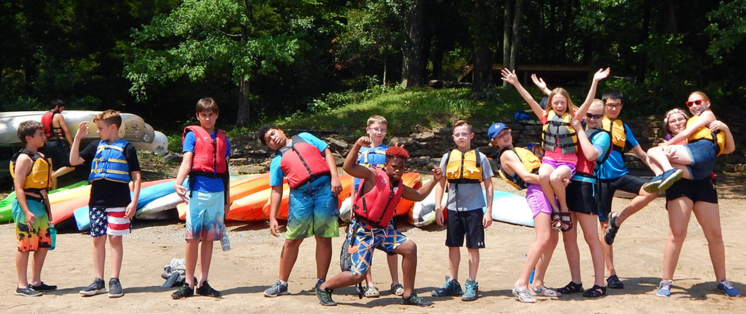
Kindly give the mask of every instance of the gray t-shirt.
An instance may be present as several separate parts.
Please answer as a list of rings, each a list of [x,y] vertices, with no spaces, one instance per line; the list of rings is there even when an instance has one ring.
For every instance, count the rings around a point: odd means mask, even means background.
[[[451,184],[448,193],[448,202],[446,208],[450,210],[458,211],[481,210],[486,206],[484,192],[480,183],[466,183],[464,184]],[[485,155],[480,152],[479,155],[483,181],[490,180],[493,175],[493,172],[489,163]],[[445,172],[447,168],[448,156],[448,152],[442,156],[440,167]]]

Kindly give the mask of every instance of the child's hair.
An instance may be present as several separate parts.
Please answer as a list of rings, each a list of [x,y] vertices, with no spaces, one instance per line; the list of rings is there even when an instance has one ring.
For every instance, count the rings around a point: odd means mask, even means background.
[[[272,129],[279,129],[275,126],[270,124],[266,124],[266,125],[261,126],[257,133],[257,137],[259,137],[260,141],[263,144],[261,145],[267,146],[267,144],[264,137],[267,132]]]
[[[691,95],[696,94],[698,95],[708,102],[710,102],[710,100],[709,98],[704,92],[700,91],[695,91],[690,94]]]
[[[17,136],[25,146],[27,142],[26,136],[34,136],[37,130],[43,130],[43,125],[37,121],[30,120],[28,121],[21,122],[17,130]]]
[[[605,104],[607,99],[619,99],[623,102],[623,94],[619,90],[613,89],[608,89],[602,96],[602,100]]]
[[[566,112],[571,113],[569,114],[574,114],[577,108],[574,104],[569,96],[569,94],[564,88],[558,87],[553,90],[548,97],[547,106],[547,110],[544,111],[544,116],[547,117],[550,110],[549,109],[554,110],[552,102],[554,97],[558,95],[564,96],[567,100],[567,107]]]
[[[65,105],[63,101],[59,99],[55,99],[50,102],[49,110],[54,109],[57,107],[64,107]]]
[[[588,108],[596,106],[600,106],[602,111],[603,111],[602,114],[605,114],[605,104],[602,100],[598,99],[594,99],[592,102],[590,107]]]
[[[376,114],[369,117],[367,121],[367,125],[368,127],[376,123],[383,124],[387,125],[387,121],[383,116],[379,115]]]
[[[120,112],[112,109],[109,109],[97,115],[93,120],[94,124],[98,121],[102,121],[108,126],[113,124],[117,126],[117,129],[121,128],[122,120]]]
[[[397,146],[391,146],[385,151],[386,157],[386,162],[393,158],[400,158],[406,160],[410,157],[408,153],[404,148]]]
[[[470,133],[471,131],[472,133],[472,126],[467,120],[459,119],[454,122],[452,126],[452,133],[455,128],[463,126],[467,126]]]
[[[219,108],[217,103],[214,99],[210,97],[206,97],[199,100],[196,105],[196,113],[198,114],[204,111],[210,111],[216,114],[219,114]]]

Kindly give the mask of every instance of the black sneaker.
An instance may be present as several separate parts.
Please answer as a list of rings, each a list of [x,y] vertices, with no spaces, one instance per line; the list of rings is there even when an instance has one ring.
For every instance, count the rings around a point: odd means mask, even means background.
[[[194,295],[194,288],[190,287],[189,285],[185,283],[182,287],[171,295],[173,299],[180,299],[190,297]]]
[[[29,283],[29,287],[34,290],[36,291],[43,292],[55,291],[57,288],[57,286],[55,285],[48,285],[43,282],[41,282],[38,286],[30,285]]]
[[[30,285],[25,288],[23,288],[17,287],[16,292],[15,290],[15,295],[30,297],[37,297],[42,295],[42,293],[38,291],[32,289],[31,290]]]
[[[332,290],[330,289],[325,289],[325,292],[320,289],[316,289],[316,295],[319,300],[321,305],[328,306],[335,306],[338,304],[331,298]]]
[[[122,286],[118,278],[111,278],[109,282],[109,290],[108,297],[112,298],[116,298],[120,297],[124,295]]]
[[[612,275],[607,278],[607,286],[608,288],[617,289],[623,289],[624,287],[623,281],[622,283],[617,276],[618,275]]]
[[[432,302],[426,300],[420,297],[415,293],[411,293],[411,295],[407,298],[402,297],[402,304],[407,305],[427,306],[431,306]]]
[[[610,212],[608,226],[605,232],[604,239],[607,245],[612,245],[614,242],[617,233],[620,227],[617,225],[616,220],[618,216],[614,212]]]
[[[94,296],[94,295],[106,293],[106,289],[104,280],[100,278],[95,278],[94,282],[92,283],[87,287],[82,290],[79,291],[80,294],[84,296]]]
[[[218,291],[214,289],[209,285],[207,281],[205,281],[201,286],[197,288],[197,294],[199,295],[213,297],[219,298],[223,295]]]

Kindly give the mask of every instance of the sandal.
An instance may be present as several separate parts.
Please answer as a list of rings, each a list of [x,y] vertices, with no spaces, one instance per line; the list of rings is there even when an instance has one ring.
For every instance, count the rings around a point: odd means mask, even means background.
[[[572,229],[572,220],[571,216],[569,212],[561,212],[560,214],[559,212],[561,222],[560,231],[565,232],[566,232]]]
[[[364,294],[366,298],[376,298],[380,297],[380,293],[378,289],[374,286],[368,286]]]
[[[552,218],[551,227],[554,229],[560,230],[562,228],[562,224],[561,217],[562,213],[560,212],[553,211],[551,215]]]
[[[533,289],[533,291],[532,295],[536,296],[549,297],[560,297],[562,293],[558,293],[558,292],[545,287],[538,288],[531,286],[530,287],[532,291]]]
[[[514,285],[514,287],[512,290],[513,295],[517,298],[518,301],[525,303],[535,303],[536,299],[531,294],[528,290],[519,288]]]
[[[595,284],[592,288],[584,292],[582,296],[590,298],[595,298],[603,296],[607,295],[606,294],[607,287],[603,287],[596,285]]]
[[[571,281],[565,287],[557,289],[556,291],[561,294],[569,294],[583,292],[584,290],[582,286],[582,283],[575,283]]]

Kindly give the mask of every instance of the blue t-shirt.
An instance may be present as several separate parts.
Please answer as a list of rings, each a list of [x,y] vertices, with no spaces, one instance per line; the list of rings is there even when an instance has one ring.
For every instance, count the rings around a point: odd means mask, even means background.
[[[386,159],[385,154],[385,150],[389,148],[389,146],[383,144],[374,148],[372,147],[361,147],[358,156],[356,163],[359,164],[367,165],[371,167],[377,167],[381,168],[385,163]],[[361,180],[358,178],[354,178],[354,191],[357,191]]]
[[[213,193],[224,191],[224,186],[221,178],[212,178],[201,176],[197,176],[193,185],[193,191]],[[188,152],[195,153],[196,138],[194,132],[188,132],[184,139],[182,152],[184,153]],[[229,157],[231,148],[229,140],[226,137],[226,149],[227,147],[225,158]],[[216,139],[217,131],[210,135],[212,139]]]
[[[285,174],[280,168],[281,158],[280,154],[276,154],[272,160],[270,166],[270,186],[275,186],[282,185]],[[297,135],[308,143],[318,148],[320,153],[324,156],[324,151],[328,145],[327,143],[308,133],[303,132]],[[298,188],[305,188],[305,184]]]
[[[629,173],[625,165],[622,153],[612,149],[611,153],[606,162],[601,165],[596,172],[596,176],[600,179],[615,179]],[[635,147],[639,145],[628,125],[624,124],[626,139],[625,149]]]
[[[611,149],[611,139],[609,133],[604,131],[600,131],[595,134],[589,139],[592,145],[598,154],[597,161],[603,158],[607,154],[609,149]],[[586,180],[581,176],[576,174],[570,179],[577,180]]]

